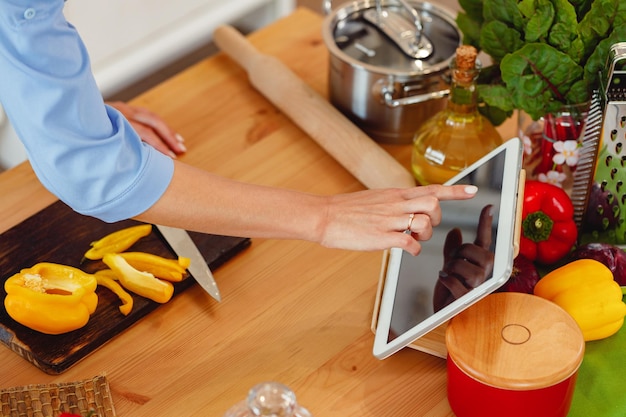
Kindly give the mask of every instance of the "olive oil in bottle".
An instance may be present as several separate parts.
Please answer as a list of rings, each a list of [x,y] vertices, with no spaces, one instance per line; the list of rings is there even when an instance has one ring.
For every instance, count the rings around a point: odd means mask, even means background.
[[[463,45],[458,48],[450,66],[452,79],[449,98],[446,108],[426,121],[415,134],[412,153],[412,172],[421,185],[443,183],[495,148],[503,142],[501,137],[490,121],[479,113],[477,102],[476,79],[480,71],[480,63],[476,60],[477,52],[473,46]]]

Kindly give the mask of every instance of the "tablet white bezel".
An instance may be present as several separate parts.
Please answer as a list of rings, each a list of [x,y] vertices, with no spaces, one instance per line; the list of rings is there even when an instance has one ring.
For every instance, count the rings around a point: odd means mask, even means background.
[[[514,256],[514,247],[516,220],[522,153],[521,141],[517,138],[512,138],[445,183],[447,185],[453,184],[480,166],[486,164],[497,155],[504,152],[504,166],[502,172],[502,187],[500,199],[500,208],[494,259],[493,277],[470,292],[432,315],[392,340],[388,341],[395,298],[403,251],[397,248],[392,248],[389,253],[389,257],[379,310],[374,342],[373,353],[376,358],[383,359],[398,351],[447,321],[504,284],[508,279],[511,273]]]

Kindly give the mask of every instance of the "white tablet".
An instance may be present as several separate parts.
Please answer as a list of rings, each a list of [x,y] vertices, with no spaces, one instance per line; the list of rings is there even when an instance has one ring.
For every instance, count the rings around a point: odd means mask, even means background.
[[[373,350],[374,356],[382,360],[415,341],[504,284],[511,274],[515,251],[518,199],[523,199],[517,194],[524,192],[519,190],[522,154],[522,144],[518,138],[509,140],[451,179],[445,184],[473,184],[478,186],[478,194],[470,200],[441,201],[442,221],[434,230],[432,238],[422,243],[422,252],[417,256],[413,256],[396,247],[390,250],[380,304]]]

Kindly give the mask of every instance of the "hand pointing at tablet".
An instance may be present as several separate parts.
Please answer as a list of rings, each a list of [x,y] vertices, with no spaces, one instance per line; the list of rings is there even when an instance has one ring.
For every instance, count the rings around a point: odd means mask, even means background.
[[[434,311],[438,311],[460,297],[481,284],[493,274],[494,255],[490,248],[492,240],[492,225],[493,221],[492,210],[492,205],[487,205],[481,211],[474,243],[464,243],[460,229],[454,228],[447,234],[444,246],[444,263],[435,287],[433,298]]]

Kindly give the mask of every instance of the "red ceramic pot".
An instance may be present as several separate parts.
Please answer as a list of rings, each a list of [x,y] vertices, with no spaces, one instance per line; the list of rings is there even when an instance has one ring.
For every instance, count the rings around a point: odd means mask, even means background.
[[[552,417],[565,417],[569,411],[578,369],[583,359],[585,343],[580,329],[571,316],[554,303],[533,295],[518,293],[497,293],[490,295],[451,320],[446,331],[446,344],[448,351],[448,399],[451,407],[457,417],[527,417],[531,416]]]

